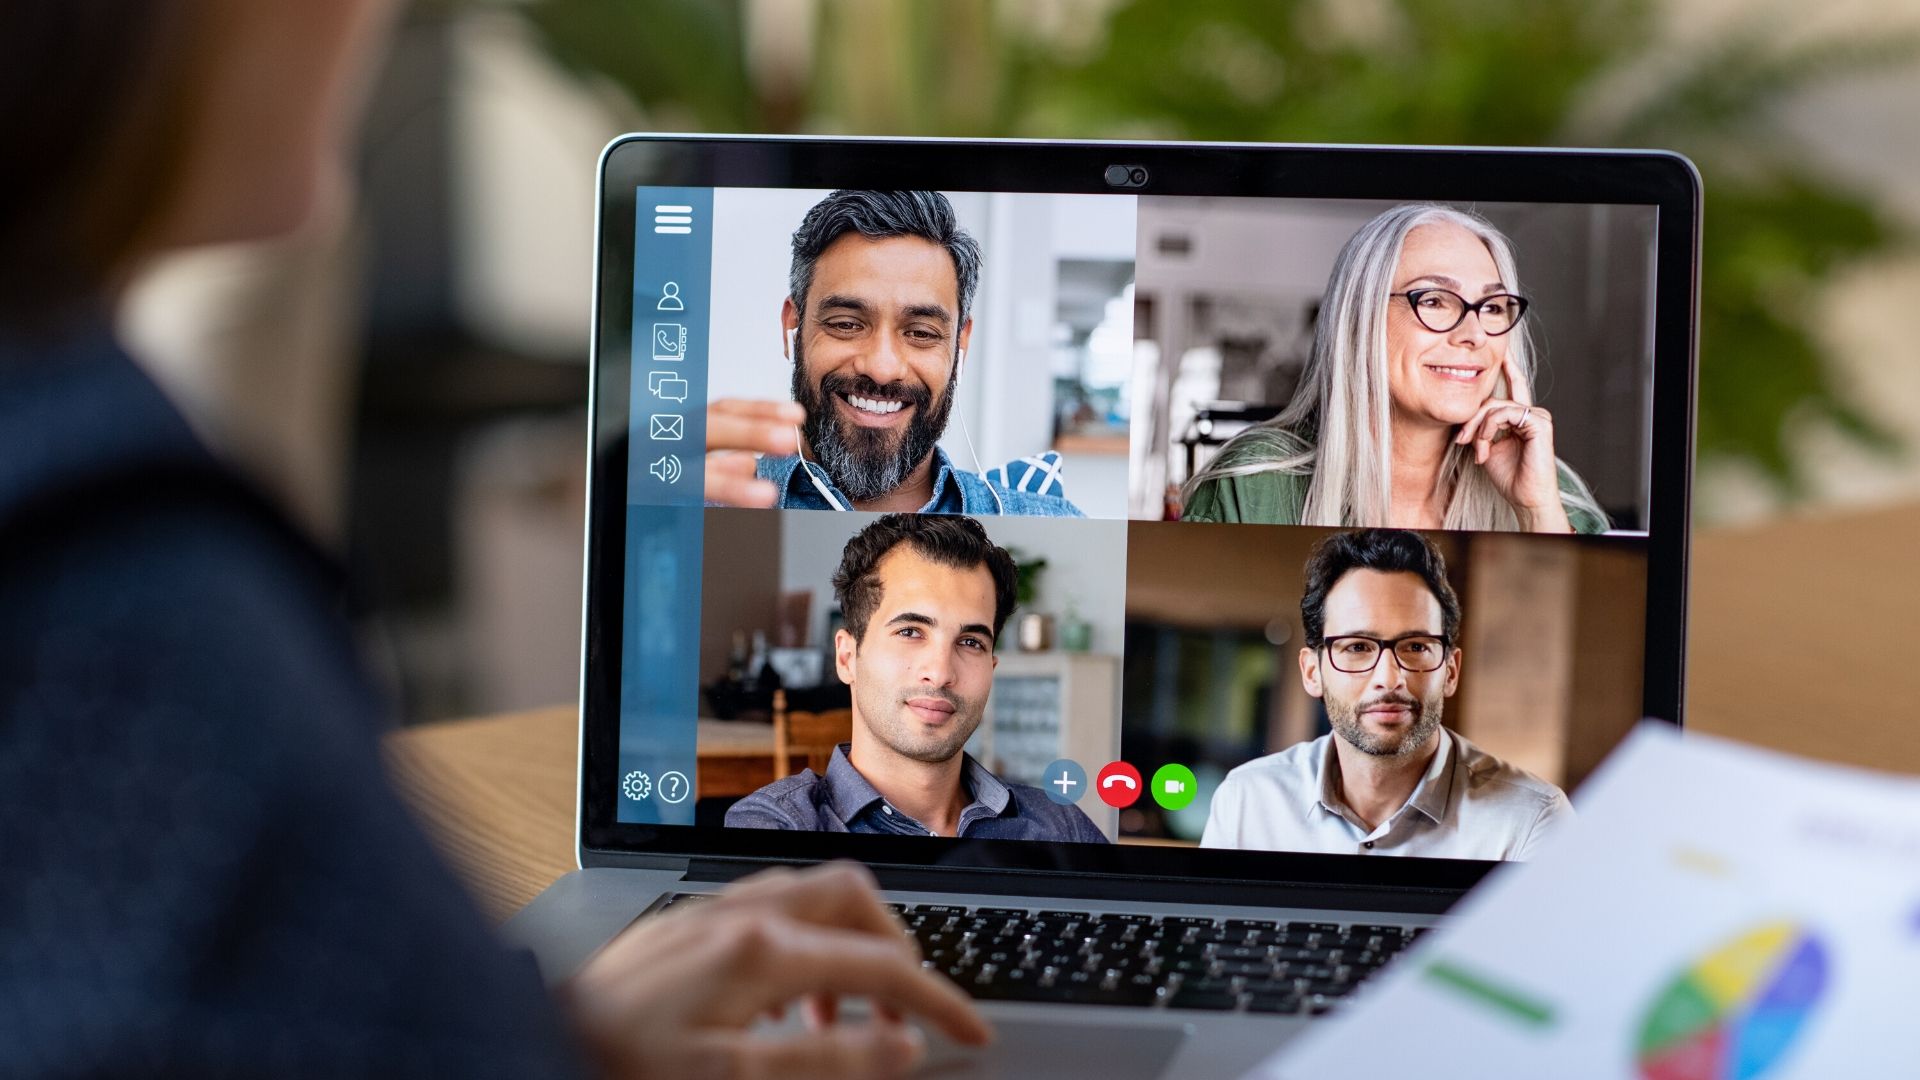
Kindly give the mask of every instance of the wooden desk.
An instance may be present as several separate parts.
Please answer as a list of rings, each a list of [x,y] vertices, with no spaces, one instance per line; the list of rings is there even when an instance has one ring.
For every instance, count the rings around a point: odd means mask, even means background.
[[[574,866],[574,815],[576,794],[577,710],[571,705],[472,720],[435,724],[396,732],[387,738],[388,762],[397,783],[442,849],[495,918],[504,918]],[[703,793],[745,795],[772,780],[772,726],[764,722],[703,719],[699,720],[699,770]]]
[[[1893,635],[1912,632],[1920,597],[1914,550],[1920,546],[1920,506],[1703,532],[1694,544],[1688,715],[1691,728],[1821,758],[1920,774],[1920,658],[1908,659]],[[574,865],[576,715],[572,705],[511,715],[428,726],[395,733],[387,743],[397,783],[491,916],[503,919]],[[703,720],[701,762],[703,785],[711,759],[716,769],[771,767],[770,727]]]
[[[507,715],[429,725],[397,731],[387,737],[388,762],[396,784],[488,915],[502,921],[576,864],[574,837],[577,724],[575,707],[568,706]]]

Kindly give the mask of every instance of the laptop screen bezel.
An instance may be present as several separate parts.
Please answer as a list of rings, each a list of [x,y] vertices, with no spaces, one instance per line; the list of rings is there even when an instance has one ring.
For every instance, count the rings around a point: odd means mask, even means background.
[[[1113,194],[1104,173],[1115,162],[1145,167],[1150,179],[1139,195],[1617,204],[1656,206],[1654,352],[1643,715],[1681,724],[1686,632],[1686,573],[1690,519],[1701,192],[1698,174],[1687,159],[1667,152],[1334,146],[793,138],[628,135],[612,142],[600,159],[593,342],[590,476],[584,612],[579,840],[581,865],[618,862],[638,854],[789,863],[852,857],[875,867],[1089,875],[1108,878],[1453,890],[1468,888],[1497,863],[1460,860],[816,833],[616,822],[629,385],[623,365],[598,362],[630,353],[636,193],[641,186],[981,191]]]

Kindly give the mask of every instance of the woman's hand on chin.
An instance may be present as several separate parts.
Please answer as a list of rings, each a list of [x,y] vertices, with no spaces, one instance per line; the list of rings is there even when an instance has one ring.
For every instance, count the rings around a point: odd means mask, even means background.
[[[1524,530],[1536,532],[1572,532],[1572,527],[1561,500],[1551,414],[1532,402],[1531,390],[1522,372],[1509,356],[1503,365],[1511,398],[1491,398],[1456,433],[1455,443],[1472,446],[1475,462],[1483,467],[1501,495],[1514,507]]]

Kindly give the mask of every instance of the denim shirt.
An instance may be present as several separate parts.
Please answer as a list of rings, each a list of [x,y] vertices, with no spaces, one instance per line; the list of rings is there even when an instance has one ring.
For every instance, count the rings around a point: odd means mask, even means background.
[[[937,446],[933,449],[933,495],[917,512],[980,515],[1005,514],[1046,517],[1084,517],[1083,513],[1065,497],[1061,478],[1062,460],[1058,453],[1050,451],[1012,461],[979,475],[955,468],[945,451]],[[780,493],[778,508],[828,510],[834,508],[813,485],[814,478],[827,487],[844,507],[852,508],[853,500],[840,491],[820,467],[802,468],[799,455],[761,456],[756,467],[756,476],[773,482]]]
[[[850,743],[837,746],[823,777],[810,769],[765,786],[727,809],[726,826],[807,831],[925,836],[936,835],[924,825],[891,805],[849,761]],[[957,836],[970,839],[1011,839],[1109,843],[1108,839],[1078,807],[1055,803],[1036,787],[1006,783],[971,756],[963,753],[962,783],[971,800],[959,817]]]

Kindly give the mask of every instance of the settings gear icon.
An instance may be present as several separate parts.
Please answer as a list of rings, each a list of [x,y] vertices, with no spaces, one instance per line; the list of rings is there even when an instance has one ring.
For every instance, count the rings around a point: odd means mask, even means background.
[[[627,798],[634,801],[641,801],[647,799],[652,791],[652,781],[646,772],[636,770],[628,773],[624,778],[622,784],[622,789]]]

